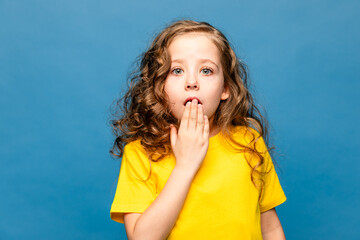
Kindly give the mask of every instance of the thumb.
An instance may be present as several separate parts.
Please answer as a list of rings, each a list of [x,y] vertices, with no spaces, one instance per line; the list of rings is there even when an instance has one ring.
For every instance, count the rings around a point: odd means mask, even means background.
[[[173,149],[176,143],[177,137],[177,130],[175,126],[174,125],[170,125],[170,138],[171,146]]]

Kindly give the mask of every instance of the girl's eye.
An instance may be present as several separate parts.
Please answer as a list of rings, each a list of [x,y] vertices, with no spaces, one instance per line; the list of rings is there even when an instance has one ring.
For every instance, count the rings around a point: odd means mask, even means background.
[[[209,68],[205,68],[201,70],[203,71],[202,72],[206,75],[210,75],[213,71]]]
[[[179,68],[176,68],[172,70],[172,74],[173,72],[176,76],[177,75],[181,74],[183,70]]]

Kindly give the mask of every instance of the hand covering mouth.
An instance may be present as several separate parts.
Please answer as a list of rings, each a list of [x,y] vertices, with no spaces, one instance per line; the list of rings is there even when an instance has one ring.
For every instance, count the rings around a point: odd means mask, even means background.
[[[186,104],[186,103],[190,101],[191,103],[193,99],[197,99],[198,103],[201,104],[203,103],[196,97],[190,97],[186,99],[184,103],[185,106]]]

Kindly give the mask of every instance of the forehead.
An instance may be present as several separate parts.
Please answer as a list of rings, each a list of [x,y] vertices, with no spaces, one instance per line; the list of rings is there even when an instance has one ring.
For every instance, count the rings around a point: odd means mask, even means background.
[[[220,62],[220,52],[218,48],[215,44],[214,41],[209,34],[205,33],[194,32],[188,33],[175,37],[170,43],[168,49],[172,59],[177,58],[208,58],[218,62]]]

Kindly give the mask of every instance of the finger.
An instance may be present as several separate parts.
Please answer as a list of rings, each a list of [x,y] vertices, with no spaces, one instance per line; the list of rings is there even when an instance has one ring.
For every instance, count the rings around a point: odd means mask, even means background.
[[[188,128],[189,116],[190,112],[191,102],[187,102],[185,106],[185,108],[184,112],[182,116],[181,122],[179,127],[179,131],[186,130]]]
[[[188,127],[188,129],[193,130],[191,129],[195,130],[196,126],[197,118],[197,110],[198,106],[197,108],[198,103],[197,99],[193,99],[191,104],[190,117]]]
[[[204,139],[208,139],[209,137],[209,129],[210,131],[209,126],[209,121],[207,116],[205,114],[204,119],[204,124],[203,135]]]
[[[175,144],[176,146],[177,134],[177,130],[175,126],[171,125],[170,126],[170,138],[171,146],[174,150]]]
[[[204,128],[204,120],[203,109],[202,104],[198,104],[198,111],[197,118],[196,131],[200,133],[202,133]]]

